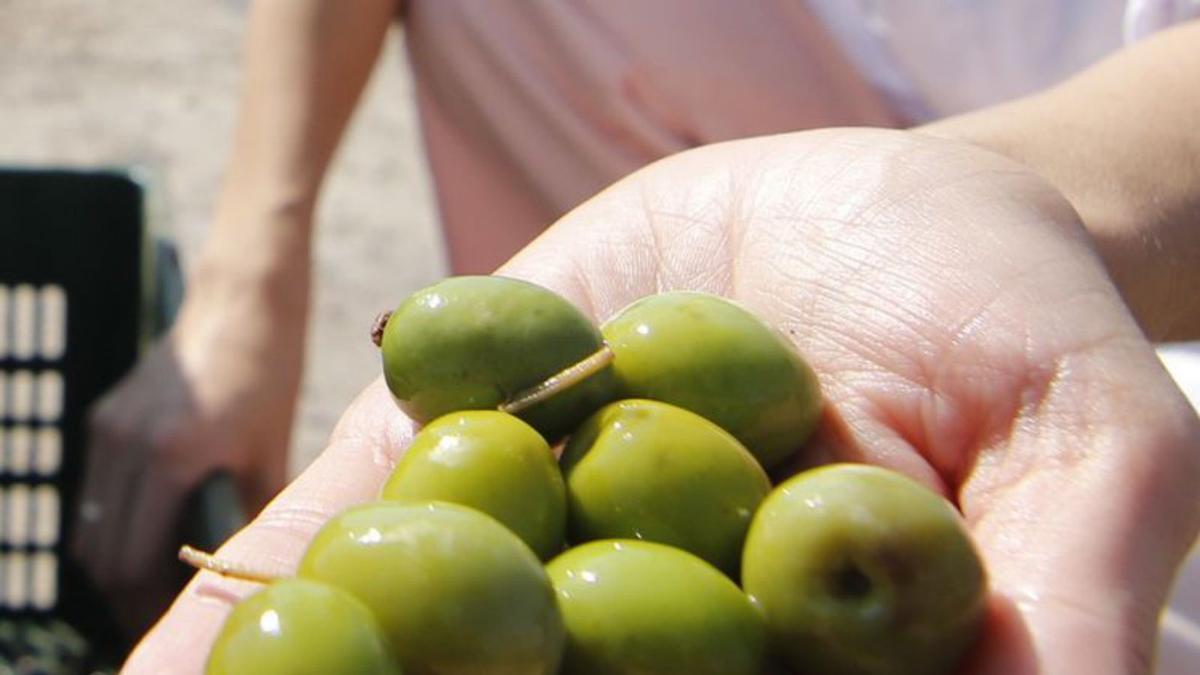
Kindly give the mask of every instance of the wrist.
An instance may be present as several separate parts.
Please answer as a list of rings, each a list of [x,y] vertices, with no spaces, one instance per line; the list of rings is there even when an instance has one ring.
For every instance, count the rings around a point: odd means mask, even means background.
[[[217,205],[210,234],[199,259],[211,267],[230,270],[241,269],[262,276],[286,274],[299,267],[307,268],[310,262],[316,194],[311,190],[284,190],[242,187],[233,182],[234,187],[225,190]]]
[[[232,262],[214,257],[198,261],[191,273],[185,298],[169,338],[181,368],[197,378],[197,399],[218,406],[231,397],[253,399],[263,390],[284,391],[283,399],[294,400],[299,383],[308,323],[309,271],[307,265],[285,267],[248,265],[244,259]]]
[[[311,217],[307,211],[285,210],[265,213],[243,210],[236,212],[223,211],[214,222],[213,230],[203,250],[190,270],[189,285],[180,318],[185,325],[191,316],[226,316],[243,325],[265,322],[287,328],[286,333],[302,333],[307,314],[311,282]]]
[[[1139,146],[1080,141],[1088,135],[1068,121],[1057,121],[1046,103],[1036,98],[934,123],[916,131],[970,144],[1006,156],[1038,174],[1059,191],[1074,208],[1110,277],[1145,333],[1152,340],[1196,339],[1200,334],[1200,296],[1190,290],[1197,284],[1195,272],[1200,232],[1194,225],[1195,199],[1186,199],[1186,190],[1178,186],[1190,179],[1185,171],[1149,171],[1155,160],[1142,156]],[[1155,179],[1166,172],[1172,179]]]

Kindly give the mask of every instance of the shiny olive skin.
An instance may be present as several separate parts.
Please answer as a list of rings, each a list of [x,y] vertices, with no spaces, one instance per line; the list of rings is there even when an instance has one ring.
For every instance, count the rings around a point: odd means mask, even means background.
[[[318,532],[301,561],[298,575],[343,588],[361,599],[376,615],[406,675],[552,675],[558,672],[564,641],[564,627],[547,574],[530,548],[493,518],[468,507],[442,502],[413,503],[379,502],[350,509],[335,517]]]
[[[562,550],[566,519],[566,501],[564,481],[555,456],[542,436],[526,423],[511,415],[495,411],[464,411],[446,415],[430,423],[417,434],[381,491],[381,499],[401,501],[442,500],[475,508],[495,518],[515,533],[545,561]]]
[[[765,637],[761,618],[737,586],[717,570],[691,554],[665,545],[633,540],[595,541],[566,551],[546,566],[558,595],[568,634],[562,672],[579,675],[762,675]]]
[[[690,411],[657,401],[633,399],[610,404],[589,418],[569,440],[561,461],[567,478],[570,532],[572,542],[619,538],[639,539],[667,544],[691,552],[727,573],[736,575],[745,536],[755,510],[771,489],[770,480],[754,458],[735,438],[714,424]]]
[[[492,409],[596,352],[603,345],[598,329],[573,305],[548,289],[523,281],[493,276],[451,277],[413,294],[389,317],[382,338],[381,349],[386,383],[403,410],[417,422],[426,423],[449,412],[474,409]],[[587,379],[518,414],[552,442],[571,431],[581,420],[615,396],[615,380],[611,368],[605,368]]]
[[[878,467],[842,464],[801,473],[778,486],[762,504],[746,539],[742,571],[743,587],[764,614],[773,645],[790,666],[800,672],[834,675],[929,675],[951,673],[978,636],[985,605],[986,577],[982,562],[956,510],[946,500],[911,479]]]
[[[241,602],[233,608],[211,650],[206,666],[206,675],[325,675],[329,673],[343,673],[347,675],[401,675],[401,670],[391,653],[379,624],[369,609],[352,595],[326,584],[298,579],[287,579],[274,582]]]
[[[822,400],[816,375],[788,340],[748,311],[725,298],[698,292],[672,292],[643,298],[621,311],[602,327],[603,336],[616,356],[613,363],[619,382],[621,398],[646,398],[664,401],[698,413],[736,436],[767,469],[777,466],[802,446],[817,424]]]

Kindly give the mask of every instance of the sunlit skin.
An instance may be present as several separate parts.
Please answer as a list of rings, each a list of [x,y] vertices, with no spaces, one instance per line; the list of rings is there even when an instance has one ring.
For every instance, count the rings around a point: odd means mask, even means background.
[[[966,145],[902,132],[832,129],[711,146],[662,161],[622,181],[573,211],[502,269],[556,290],[600,321],[637,298],[665,289],[695,289],[732,297],[792,338],[820,378],[827,405],[805,461],[851,460],[890,466],[948,497],[961,509],[988,568],[991,593],[982,642],[965,672],[976,675],[1144,673],[1148,668],[1158,613],[1177,565],[1197,533],[1200,424],[1159,363],[1106,274],[1073,210],[1048,184],[1014,163]],[[332,513],[374,497],[413,432],[381,382],[376,382],[346,412],[323,455],[220,553],[286,574],[293,570],[312,534]],[[131,657],[127,673],[197,672],[232,601],[212,591],[244,596],[250,586],[201,573]]]

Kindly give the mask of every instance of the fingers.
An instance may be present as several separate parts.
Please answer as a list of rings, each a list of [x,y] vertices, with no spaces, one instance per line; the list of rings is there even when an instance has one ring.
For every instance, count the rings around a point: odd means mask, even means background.
[[[393,467],[397,455],[412,437],[413,424],[399,412],[381,378],[365,390],[354,402],[335,430],[329,447],[251,523],[219,550],[220,557],[280,576],[292,575],[311,537],[333,515],[350,506],[373,500]],[[137,647],[122,671],[129,674],[202,673],[205,657],[228,612],[237,601],[260,586],[225,578],[203,571],[195,576],[167,613]]]
[[[979,642],[967,659],[960,673],[974,675],[1035,675],[1039,673],[1039,656],[1035,650],[1034,639],[1029,626],[1014,602],[1004,595],[992,594],[985,610],[986,639]]]
[[[112,398],[98,409],[90,424],[87,473],[72,543],[72,552],[110,604],[127,635],[139,636],[162,610],[177,589],[178,569],[173,559],[174,535],[182,504],[187,496],[188,476],[170,460],[179,454],[158,446],[153,453],[147,440],[152,434],[128,424],[125,419],[137,419],[143,426],[146,420],[135,416],[137,408],[127,408],[128,399]],[[176,442],[171,439],[158,438],[160,446]]]
[[[179,482],[171,467],[152,461],[145,468],[139,480],[131,484],[133,496],[129,501],[128,516],[123,520],[118,547],[118,565],[105,590],[116,608],[128,635],[141,635],[166,607],[177,590],[178,564],[174,557],[175,537],[183,506],[188,496],[188,488]]]
[[[140,634],[148,622],[160,613],[177,587],[179,568],[173,557],[176,527],[189,492],[217,467],[230,470],[247,485],[246,496],[262,505],[284,480],[287,414],[278,411],[290,403],[288,398],[258,391],[258,399],[241,398],[239,390],[220,389],[233,379],[228,373],[203,370],[211,377],[203,378],[185,373],[175,344],[163,341],[142,360],[132,373],[96,406],[88,431],[88,462],[71,549],[132,636]],[[216,392],[203,390],[206,383],[216,383]]]
[[[1155,365],[1148,345],[1135,340],[1116,343],[1069,358],[1053,386],[1014,423],[1018,430],[1006,447],[990,450],[981,459],[964,489],[964,510],[986,558],[995,593],[1012,605],[1023,622],[1038,656],[1039,673],[1149,673],[1157,618],[1175,570],[1200,526],[1200,505],[1195,498],[1195,486],[1200,480],[1200,434],[1194,414]],[[1036,672],[1005,670],[985,661],[979,672]]]
[[[92,418],[89,428],[89,445],[87,451],[87,466],[72,538],[72,552],[100,589],[111,587],[116,579],[121,562],[121,545],[133,494],[132,486],[139,472],[140,454],[137,447],[130,443],[123,443],[112,413],[101,407]]]

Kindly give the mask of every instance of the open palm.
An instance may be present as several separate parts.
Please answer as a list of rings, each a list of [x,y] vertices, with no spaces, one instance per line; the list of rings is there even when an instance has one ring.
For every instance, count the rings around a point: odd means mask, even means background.
[[[572,212],[500,271],[554,288],[601,321],[637,297],[668,289],[697,289],[732,297],[789,334],[819,374],[828,404],[820,430],[799,462],[869,461],[906,472],[957,502],[985,556],[993,592],[985,638],[969,667],[970,673],[1140,673],[1149,670],[1159,606],[1200,521],[1197,419],[1161,368],[1093,253],[1072,209],[1046,184],[1017,166],[966,146],[901,132],[830,130],[750,140],[703,148],[660,162],[624,180]],[[326,452],[253,523],[222,549],[222,556],[290,574],[314,531],[336,511],[373,498],[413,431],[378,381],[347,411]],[[130,659],[129,673],[198,672],[229,605],[253,586],[201,573]]]

